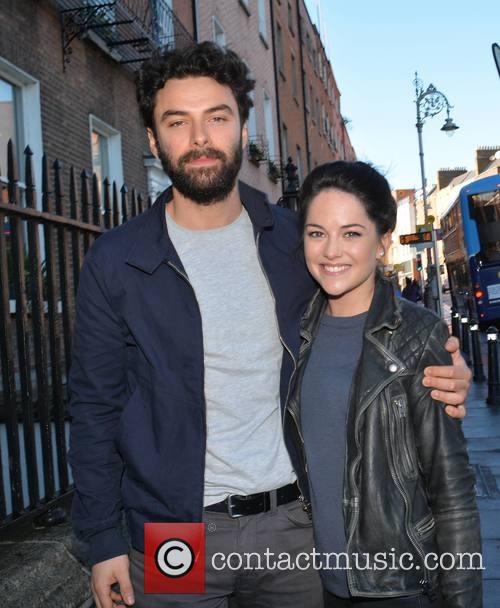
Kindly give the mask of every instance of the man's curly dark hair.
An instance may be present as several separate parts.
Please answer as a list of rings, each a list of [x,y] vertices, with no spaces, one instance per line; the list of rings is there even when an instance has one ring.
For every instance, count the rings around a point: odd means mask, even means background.
[[[248,118],[249,111],[253,104],[250,94],[256,82],[250,78],[248,68],[242,59],[233,51],[208,41],[197,44],[192,44],[186,47],[177,49],[158,49],[153,53],[152,57],[144,62],[137,76],[136,82],[137,90],[137,98],[145,126],[156,133],[154,125],[154,112],[157,92],[161,89],[169,79],[176,78],[180,79],[192,76],[197,77],[211,77],[219,83],[230,87],[237,102],[241,122],[242,126]]]

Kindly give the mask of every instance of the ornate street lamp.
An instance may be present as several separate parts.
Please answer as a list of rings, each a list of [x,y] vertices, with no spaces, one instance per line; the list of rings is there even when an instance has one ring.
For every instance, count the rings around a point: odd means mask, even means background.
[[[416,118],[417,118],[416,126],[418,134],[420,164],[422,185],[422,195],[423,199],[425,224],[429,223],[426,183],[422,134],[423,125],[426,118],[431,118],[438,114],[444,109],[446,109],[447,117],[444,124],[441,128],[447,135],[451,135],[459,128],[450,117],[450,110],[452,107],[443,93],[439,91],[431,83],[425,90],[423,83],[418,77],[417,71],[415,77],[414,83],[415,87]],[[436,270],[437,289],[438,293],[439,309],[438,313],[442,315],[442,292],[439,262],[437,252],[436,235],[432,225],[434,255]],[[429,277],[429,267],[431,263],[430,251],[428,249],[427,254],[428,275]]]

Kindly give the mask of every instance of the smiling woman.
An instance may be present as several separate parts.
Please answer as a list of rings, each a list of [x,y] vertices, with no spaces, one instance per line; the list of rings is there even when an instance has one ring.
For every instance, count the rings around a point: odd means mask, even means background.
[[[390,244],[392,231],[395,225],[397,208],[389,189],[383,189],[385,179],[371,167],[363,163],[340,163],[327,164],[317,168],[305,181],[301,192],[302,200],[301,214],[304,227],[304,244],[306,260],[311,273],[328,295],[330,313],[339,316],[348,316],[367,311],[372,298],[375,284],[375,275],[379,260],[383,257]]]
[[[309,270],[320,286],[302,320],[302,344],[289,407],[298,426],[307,467],[318,556],[341,556],[348,566],[332,569],[329,561],[321,563],[320,570],[325,590],[325,606],[339,608],[368,605],[382,608],[481,607],[481,564],[479,522],[474,491],[474,478],[469,467],[465,440],[460,427],[422,385],[425,366],[450,363],[444,346],[448,333],[446,325],[430,311],[395,296],[392,285],[376,269],[389,244],[396,221],[397,207],[385,178],[366,163],[337,161],[318,167],[305,179],[300,196],[305,258]],[[457,560],[442,567],[441,556],[451,556],[452,561],[464,554],[471,556],[471,568],[464,572]],[[428,555],[435,555],[441,567],[429,564]],[[391,565],[377,560],[395,554]],[[413,564],[408,569],[403,557]]]

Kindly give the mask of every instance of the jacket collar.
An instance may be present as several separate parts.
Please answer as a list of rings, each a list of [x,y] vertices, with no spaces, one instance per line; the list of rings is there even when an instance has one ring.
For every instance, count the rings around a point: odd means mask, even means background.
[[[126,259],[126,263],[139,269],[149,274],[153,274],[163,261],[170,261],[178,266],[182,265],[168,233],[165,215],[165,206],[173,199],[173,191],[171,186],[160,194],[151,208],[138,218],[139,224],[132,247]],[[242,182],[238,182],[238,187],[241,200],[248,214],[256,232],[269,228],[273,225],[273,218],[271,209],[266,195]]]
[[[392,283],[388,280],[381,276],[377,276],[374,296],[370,306],[365,326],[365,333],[372,334],[385,327],[390,330],[394,329],[401,323],[401,313],[398,301]],[[323,315],[327,305],[327,298],[322,289],[318,289],[311,300],[302,318],[301,325],[301,336],[309,343],[315,334],[318,325]]]

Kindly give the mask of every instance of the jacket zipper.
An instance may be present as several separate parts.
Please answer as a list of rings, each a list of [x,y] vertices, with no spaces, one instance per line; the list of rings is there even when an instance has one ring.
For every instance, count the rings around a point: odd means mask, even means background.
[[[379,386],[378,389],[363,406],[360,410],[356,419],[354,431],[357,454],[355,459],[351,467],[350,474],[351,483],[353,490],[357,488],[355,480],[355,476],[356,470],[361,460],[361,447],[359,441],[359,425],[362,414],[377,397],[385,387],[401,374],[403,370],[401,367],[398,374],[394,374]],[[356,492],[353,498],[353,511],[348,532],[348,536],[346,552],[349,556],[350,547],[359,515],[359,497]],[[346,571],[350,593],[356,589],[354,575],[351,569]],[[385,594],[370,594],[371,597],[385,597]],[[347,444],[346,446],[346,467],[347,465]]]
[[[202,369],[202,383],[201,392],[203,396],[203,416],[205,439],[205,449],[203,453],[203,463],[202,476],[204,480],[207,434],[206,409],[206,401],[204,383],[204,363]],[[196,293],[186,273],[180,270],[175,264],[168,260],[167,265],[171,267],[176,273],[184,279],[191,288],[198,308],[199,314],[201,320],[201,311],[198,300],[196,296]],[[203,521],[203,513],[204,489],[202,495],[200,509],[199,508],[200,517],[199,522]],[[202,338],[202,352],[204,348],[203,343],[203,335]]]
[[[283,438],[285,431],[284,427],[287,409],[291,414],[297,428],[298,433],[302,443],[302,449],[304,449],[304,441],[296,417],[287,407],[292,383],[294,377],[297,369],[297,362],[290,348],[289,348],[281,334],[276,308],[276,300],[270,281],[264,268],[260,254],[260,240],[261,232],[258,232],[255,239],[256,245],[257,256],[261,270],[266,281],[273,300],[274,305],[275,319],[279,337],[283,347],[289,354],[293,362],[293,369],[289,380],[286,398],[284,406],[284,414],[282,418],[282,424]],[[297,475],[297,485],[301,495],[299,498],[303,501],[305,501],[305,496],[300,484]]]
[[[403,460],[403,468],[406,469],[405,472],[410,478],[414,473],[414,469],[409,452],[406,423],[407,411],[406,405],[402,397],[395,397],[392,401],[396,408],[397,409],[398,423],[401,433],[401,437]]]
[[[405,503],[405,513],[406,511],[405,521],[406,531],[410,540],[415,548],[422,562],[423,567],[424,577],[420,582],[425,591],[429,584],[427,569],[425,567],[425,556],[416,538],[415,538],[408,521],[409,513],[409,501],[403,486],[397,474],[396,468],[395,466],[393,471],[391,468],[391,475],[396,485],[402,496]],[[389,422],[389,429],[391,428]],[[392,434],[394,435],[394,430]]]

